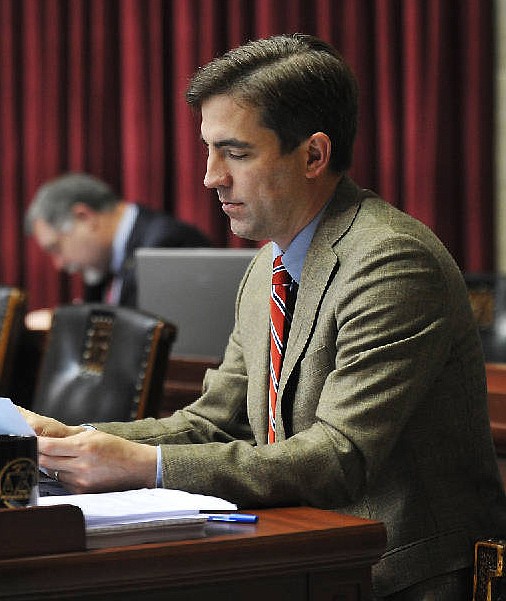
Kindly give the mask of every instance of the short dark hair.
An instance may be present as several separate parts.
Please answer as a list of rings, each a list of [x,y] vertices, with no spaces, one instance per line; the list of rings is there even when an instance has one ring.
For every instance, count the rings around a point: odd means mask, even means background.
[[[353,73],[336,49],[317,37],[301,34],[275,36],[249,42],[224,54],[197,70],[191,81],[186,94],[187,104],[199,110],[205,100],[220,94],[226,94],[259,109],[263,125],[276,133],[280,141],[282,152],[291,152],[304,140],[317,131],[321,131],[328,135],[332,145],[330,167],[334,172],[342,172],[351,166],[354,140],[357,127],[358,99],[358,87]]]

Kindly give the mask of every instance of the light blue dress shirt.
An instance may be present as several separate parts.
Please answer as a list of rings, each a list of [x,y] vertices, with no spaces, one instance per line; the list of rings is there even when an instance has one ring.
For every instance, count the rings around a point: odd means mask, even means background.
[[[283,264],[293,280],[299,285],[306,255],[312,240],[315,232],[323,214],[326,205],[313,219],[307,226],[300,231],[292,241],[285,252],[273,241],[273,261],[279,255],[283,254]]]

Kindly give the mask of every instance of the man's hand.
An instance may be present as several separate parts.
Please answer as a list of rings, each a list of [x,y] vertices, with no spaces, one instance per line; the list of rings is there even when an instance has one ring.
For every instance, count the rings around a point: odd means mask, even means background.
[[[74,435],[85,430],[82,426],[68,426],[52,418],[45,417],[21,407],[17,406],[18,409],[38,436],[44,436],[61,438]]]
[[[157,450],[155,446],[137,443],[109,434],[92,430],[86,430],[75,435],[62,438],[50,438],[42,437],[38,439],[39,459],[40,467],[46,468],[50,473],[58,472],[58,480],[70,491],[78,494],[142,488],[152,488],[156,486]]]

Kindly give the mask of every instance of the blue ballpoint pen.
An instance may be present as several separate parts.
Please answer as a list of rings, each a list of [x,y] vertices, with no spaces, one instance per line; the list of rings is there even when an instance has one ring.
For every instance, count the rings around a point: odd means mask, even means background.
[[[223,522],[248,523],[256,523],[258,520],[258,516],[250,514],[241,514],[233,513],[227,514],[209,514],[207,517],[208,521]]]

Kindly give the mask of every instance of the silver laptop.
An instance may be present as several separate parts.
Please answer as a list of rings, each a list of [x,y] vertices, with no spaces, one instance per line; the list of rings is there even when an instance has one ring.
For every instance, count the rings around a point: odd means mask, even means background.
[[[154,249],[143,248],[136,251],[136,263],[138,287],[138,308],[153,313],[173,323],[178,329],[177,337],[172,350],[172,356],[199,356],[221,360],[231,332],[233,328],[235,301],[239,283],[249,263],[259,249],[212,249],[208,248]]]

